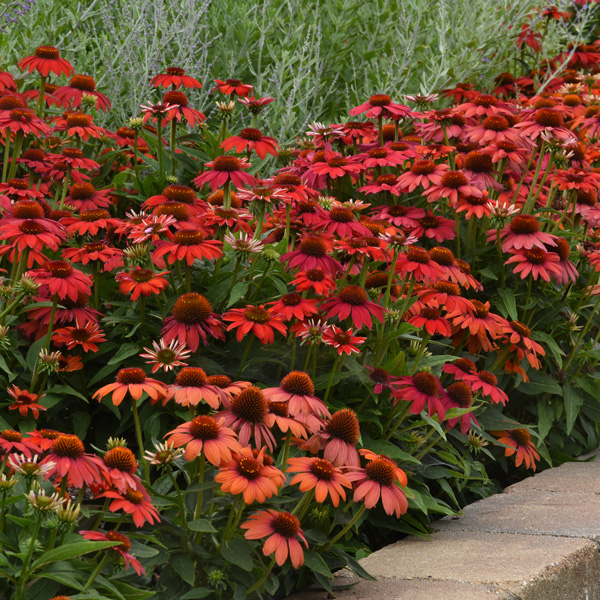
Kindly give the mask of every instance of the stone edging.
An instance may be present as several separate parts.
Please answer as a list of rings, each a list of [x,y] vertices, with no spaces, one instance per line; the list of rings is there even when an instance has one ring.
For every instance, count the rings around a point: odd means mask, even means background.
[[[434,524],[434,533],[429,540],[409,537],[374,553],[360,562],[377,579],[376,583],[361,580],[354,588],[334,593],[336,599],[347,600],[600,600],[600,459],[590,462],[567,463],[534,476],[508,488],[502,493],[479,501],[466,507],[462,517],[447,517]],[[310,590],[292,596],[290,600],[324,600],[331,597],[326,592]],[[343,571],[337,579],[341,584],[347,578]]]

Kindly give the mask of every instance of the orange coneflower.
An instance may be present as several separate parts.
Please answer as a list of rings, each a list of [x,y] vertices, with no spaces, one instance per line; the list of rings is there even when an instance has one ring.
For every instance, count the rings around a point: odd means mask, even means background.
[[[21,433],[17,431],[9,429],[6,429],[0,432],[0,451],[6,454],[17,451],[29,458],[34,454],[39,454],[39,447],[33,443],[28,439],[24,439]]]
[[[122,509],[126,514],[131,514],[135,525],[140,529],[147,520],[151,524],[160,521],[158,510],[152,505],[150,497],[143,486],[138,489],[129,488],[122,494],[118,492],[110,490],[104,492],[98,496],[113,499],[108,509],[112,512]]]
[[[165,263],[163,256],[168,255],[168,264],[171,265],[178,261],[186,261],[188,265],[192,265],[196,259],[216,260],[223,255],[222,249],[223,243],[217,240],[207,239],[205,234],[201,231],[197,229],[181,229],[171,236],[166,240],[158,240],[154,242],[156,249],[152,254],[152,261],[159,266],[163,266]]]
[[[184,69],[177,67],[166,67],[166,73],[157,75],[152,78],[151,83],[154,87],[169,87],[178,88],[180,85],[188,88],[201,88],[202,84],[194,78],[186,74]]]
[[[336,296],[322,303],[321,309],[326,312],[325,317],[329,319],[335,315],[341,321],[350,317],[354,326],[359,330],[364,326],[371,330],[373,326],[372,316],[383,323],[386,309],[368,300],[368,296],[365,290],[359,286],[349,285],[340,290]]]
[[[192,421],[181,424],[172,431],[168,432],[164,437],[168,438],[167,442],[175,448],[185,447],[184,459],[191,462],[203,452],[208,460],[217,467],[232,460],[232,451],[238,451],[240,447],[235,432],[231,429],[224,426],[224,419],[218,420],[211,416],[205,415],[196,416]]]
[[[132,451],[126,447],[120,446],[115,446],[106,452],[102,458],[106,469],[105,476],[111,486],[116,487],[119,492],[124,493],[130,488],[136,490],[142,486],[141,481],[135,474],[138,467],[138,463]]]
[[[39,293],[48,297],[58,296],[61,300],[67,298],[77,302],[79,294],[90,297],[92,281],[90,277],[75,269],[71,265],[64,261],[56,260],[58,261],[47,261],[41,268],[29,271],[28,275],[32,277],[40,286]]]
[[[513,430],[507,431],[492,432],[498,437],[498,441],[511,447],[505,449],[505,456],[511,456],[516,453],[516,460],[515,464],[518,468],[523,462],[527,468],[532,468],[534,472],[536,469],[535,461],[540,459],[536,447],[531,440],[530,432],[523,428]]]
[[[357,346],[362,344],[368,339],[365,337],[355,336],[353,328],[349,328],[345,331],[335,325],[330,325],[323,334],[323,341],[326,345],[335,347],[340,357],[342,353],[349,355],[360,352]]]
[[[4,114],[0,114],[0,130],[9,130],[13,133],[21,133],[25,135],[33,134],[36,137],[46,137],[52,134],[52,130],[42,119],[38,118],[32,110],[24,108],[17,108],[10,111],[5,111]]]
[[[58,88],[53,92],[53,96],[60,101],[70,104],[73,108],[77,108],[81,105],[84,94],[94,97],[96,100],[95,108],[105,111],[109,110],[111,106],[110,100],[103,94],[97,91],[95,81],[91,76],[75,74],[72,78],[67,86],[62,86]]]
[[[321,296],[328,297],[332,291],[336,290],[336,284],[332,277],[321,268],[317,268],[304,271],[298,272],[295,277],[290,283],[296,286],[297,292],[303,292],[312,289],[317,296]]]
[[[251,166],[249,162],[243,159],[232,156],[218,156],[212,161],[205,164],[206,170],[192,181],[200,189],[204,184],[209,183],[213,191],[230,181],[235,187],[239,188],[245,185],[253,186],[256,182],[256,178],[243,171]]]
[[[437,413],[442,421],[444,419],[446,410],[443,402],[444,394],[444,390],[439,379],[431,373],[423,371],[419,371],[414,375],[401,377],[394,383],[392,395],[394,399],[394,406],[400,400],[411,402],[410,414],[420,414],[427,407],[429,417]]]
[[[18,410],[22,417],[27,417],[28,413],[31,412],[34,419],[39,419],[39,411],[47,411],[46,407],[42,406],[38,401],[45,396],[32,393],[25,389],[21,389],[13,384],[12,389],[7,387],[7,393],[15,402],[8,407],[8,410]]]
[[[276,139],[268,136],[264,136],[260,130],[255,128],[246,128],[241,131],[239,135],[226,138],[219,147],[227,151],[235,148],[235,153],[240,153],[246,150],[249,152],[255,150],[260,159],[264,160],[267,153],[276,156],[279,145]]]
[[[226,95],[236,95],[240,97],[247,97],[253,89],[252,85],[242,83],[242,81],[235,79],[227,79],[224,81],[215,79],[216,87],[212,91],[213,94],[216,90]]]
[[[112,394],[112,401],[115,406],[119,406],[128,393],[135,400],[139,400],[145,391],[153,400],[157,400],[167,394],[167,389],[164,384],[152,378],[148,378],[145,372],[140,368],[125,368],[118,371],[116,378],[116,382],[104,386],[94,393],[93,398],[97,398],[100,402],[105,395]]]
[[[221,491],[236,495],[242,493],[245,504],[250,504],[256,500],[259,503],[263,503],[269,498],[277,494],[279,485],[285,480],[283,473],[274,466],[265,464],[264,449],[260,450],[256,456],[250,448],[240,448],[228,465],[221,467],[220,471],[215,477],[215,481],[222,484]]]
[[[102,267],[101,272],[109,272],[118,267],[122,267],[124,263],[123,258],[124,253],[122,250],[108,246],[102,242],[92,242],[85,244],[80,248],[65,248],[61,253],[61,257],[67,261],[84,264],[85,265],[91,262],[100,261]]]
[[[97,323],[88,322],[84,324],[75,323],[76,325],[58,329],[55,330],[52,337],[52,341],[58,346],[65,345],[70,350],[78,346],[86,353],[89,351],[96,352],[98,351],[97,343],[101,343],[106,341],[106,337]]]
[[[143,268],[138,266],[129,272],[121,272],[116,275],[115,279],[119,284],[119,291],[124,294],[131,294],[132,301],[137,301],[140,296],[149,297],[153,294],[159,294],[168,287],[169,283],[163,276],[168,274],[168,271],[156,273],[150,269]]]
[[[280,261],[283,263],[287,262],[287,270],[297,268],[303,271],[319,268],[334,277],[343,270],[342,265],[336,260],[328,254],[332,249],[332,245],[329,241],[319,237],[314,237],[310,236],[303,239],[296,249],[281,256]]]
[[[304,493],[314,488],[316,502],[323,503],[329,495],[334,508],[338,506],[340,499],[345,500],[346,496],[343,486],[351,489],[352,485],[340,469],[327,460],[315,457],[288,458],[289,467],[285,471],[289,473],[297,473],[290,481],[290,485],[299,484],[299,490]]]
[[[266,309],[264,305],[256,306],[248,305],[244,308],[236,309],[231,309],[223,315],[223,319],[230,322],[227,328],[227,331],[237,328],[236,337],[237,341],[241,342],[248,333],[252,333],[264,344],[273,343],[275,330],[285,336],[287,328],[283,322],[281,316],[272,309]]]
[[[126,570],[131,565],[139,576],[147,574],[141,564],[129,551],[131,548],[131,542],[129,538],[123,534],[114,530],[106,532],[97,531],[79,530],[78,533],[88,540],[95,541],[107,541],[114,542],[115,545],[106,550],[114,552],[124,560]]]

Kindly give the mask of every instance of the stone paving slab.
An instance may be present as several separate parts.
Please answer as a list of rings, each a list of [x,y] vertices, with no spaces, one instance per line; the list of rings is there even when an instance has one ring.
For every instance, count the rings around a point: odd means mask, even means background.
[[[574,537],[591,539],[597,541],[600,537],[600,495],[587,493],[569,493],[519,489],[510,493],[502,493],[474,503],[464,508],[464,517],[446,517],[434,523],[433,527],[435,531],[448,531],[459,530]]]
[[[600,494],[600,458],[592,462],[576,462],[566,463],[560,466],[543,472],[506,488],[503,493],[512,493],[516,491],[535,490],[553,492]]]

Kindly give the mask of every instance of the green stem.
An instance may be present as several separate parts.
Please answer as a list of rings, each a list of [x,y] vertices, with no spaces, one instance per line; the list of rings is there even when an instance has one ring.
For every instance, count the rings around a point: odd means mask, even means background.
[[[423,337],[418,351],[411,371],[412,376],[416,370],[429,341],[431,336],[429,333],[425,333]]]
[[[255,339],[253,335],[249,337],[249,338],[237,372],[235,379],[239,380],[243,370],[243,368],[247,359]]]
[[[389,302],[391,291],[392,282],[394,277],[396,264],[399,257],[399,249],[395,248],[392,262],[390,268],[384,299],[383,305],[384,309],[387,309]]]
[[[39,96],[38,100],[36,113],[38,117],[43,119],[44,115],[44,109],[45,101],[44,101],[46,82],[46,76],[41,76]]]
[[[185,272],[186,286],[186,290],[189,294],[191,291],[191,284],[192,280],[191,273],[191,267],[186,260],[184,263]]]
[[[159,117],[157,125],[158,147],[159,174],[161,177],[163,173],[163,164],[164,160],[163,155],[163,150],[162,127],[162,123],[160,117]]]
[[[16,133],[14,145],[8,177],[9,180],[14,177],[15,177],[18,166],[17,160],[20,156],[22,146],[24,138],[24,135],[22,131]]]
[[[290,445],[292,433],[291,429],[288,429],[282,453],[282,459],[280,465],[280,469],[284,471],[286,466],[289,454]]]
[[[145,457],[144,448],[138,410],[137,405],[137,401],[131,396],[132,411],[134,422],[137,440],[139,448],[140,461],[143,465],[145,481],[150,486],[150,476],[148,463]]]
[[[248,596],[256,590],[261,588],[264,583],[272,570],[276,562],[276,558],[274,555],[267,568],[264,572],[260,579],[251,587],[246,591],[246,597]]]
[[[187,525],[185,507],[183,498],[180,487],[177,483],[176,479],[173,474],[172,469],[173,468],[169,468],[167,472],[170,479],[176,492],[179,507],[180,517],[180,536],[182,549],[185,549],[187,546],[187,539],[186,535],[187,531]]]
[[[7,179],[8,164],[10,152],[10,136],[11,135],[7,134],[5,139],[4,158],[3,162],[2,179],[2,183],[6,183]]]
[[[102,560],[101,560],[96,568],[90,576],[83,588],[83,592],[87,591],[87,590],[92,584],[96,578],[100,573],[106,564],[110,556],[107,550],[104,556]]]
[[[366,510],[366,505],[362,504],[353,517],[345,527],[324,546],[318,552],[322,553],[332,546],[350,530],[355,524]]]
[[[205,475],[206,461],[204,451],[203,449],[200,454],[199,459],[200,464],[198,476],[198,483],[203,485]],[[198,493],[196,505],[194,513],[194,520],[198,519],[202,512],[203,496],[203,489],[200,489]]]
[[[172,119],[170,123],[170,151],[175,155],[176,145],[176,131],[177,123],[176,119]],[[171,175],[175,176],[177,162],[173,156],[172,160],[172,164]]]
[[[67,193],[70,178],[72,169],[71,165],[69,165],[66,172],[64,180],[63,185],[60,201],[58,207],[59,210],[62,210],[63,208]]]
[[[33,529],[27,553],[23,561],[23,563],[15,594],[15,600],[25,600],[25,588],[29,573],[29,566],[34,550],[37,541],[43,514],[39,512]]]

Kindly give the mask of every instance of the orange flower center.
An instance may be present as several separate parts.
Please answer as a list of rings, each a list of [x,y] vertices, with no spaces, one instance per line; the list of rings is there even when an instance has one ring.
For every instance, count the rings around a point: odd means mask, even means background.
[[[280,385],[283,390],[288,393],[301,396],[311,396],[315,394],[314,385],[310,376],[303,372],[297,371],[293,371],[283,378]]]
[[[546,262],[548,253],[540,248],[532,248],[525,251],[525,255],[529,263],[536,265],[541,265]]]
[[[376,181],[376,184],[381,185],[383,184],[392,186],[396,183],[397,179],[397,177],[393,174],[383,174],[378,177]]]
[[[45,429],[43,429],[39,431],[40,436],[44,439],[54,440],[56,439],[61,435],[60,432],[53,430]]]
[[[479,378],[486,383],[490,385],[496,386],[498,381],[496,376],[489,372],[481,370],[478,374]]]
[[[276,533],[284,537],[290,538],[295,536],[300,530],[300,523],[297,517],[288,512],[281,512],[274,517],[271,525]]]
[[[192,246],[197,245],[204,241],[204,237],[203,233],[198,230],[186,230],[188,229],[176,232],[173,238],[173,242],[182,246]]]
[[[19,230],[23,233],[27,235],[37,235],[42,233],[46,231],[43,225],[40,224],[33,221],[24,221],[19,224]]]
[[[341,167],[347,164],[349,162],[343,157],[336,157],[329,159],[327,162],[328,166],[335,168],[340,167]]]
[[[196,195],[193,189],[187,186],[179,185],[171,185],[166,187],[163,191],[163,195],[167,197],[170,201],[177,202],[181,202],[185,204],[193,204],[196,199]]]
[[[453,365],[465,372],[476,372],[476,367],[475,363],[468,359],[464,358],[460,358],[453,362]]]
[[[23,108],[17,108],[10,111],[10,119],[14,121],[31,122],[35,116],[33,112],[27,109]]]
[[[434,172],[436,165],[433,161],[427,160],[419,160],[414,163],[411,168],[411,172],[416,175],[428,175]]]
[[[208,384],[221,388],[221,389],[226,388],[232,383],[231,379],[225,375],[212,375],[208,377]]]
[[[92,92],[96,90],[96,85],[95,80],[91,77],[84,75],[75,75],[71,80],[69,86],[76,89],[84,91]]]
[[[421,316],[428,320],[436,320],[440,318],[441,317],[441,313],[436,309],[425,307],[421,309]]]
[[[70,189],[69,192],[71,199],[78,200],[82,200],[91,198],[95,192],[95,188],[92,184],[88,183],[84,183],[80,184],[73,184]]]
[[[51,452],[61,457],[70,457],[75,458],[83,456],[85,449],[83,442],[75,435],[59,435],[54,441],[52,445]]]
[[[415,262],[421,264],[426,264],[430,262],[431,258],[430,254],[425,249],[417,247],[412,247],[408,249],[407,255],[407,259],[412,262]]]
[[[169,91],[164,95],[163,99],[163,103],[172,105],[176,105],[186,107],[188,106],[188,101],[187,97],[183,92],[177,91]]]
[[[50,261],[46,263],[45,267],[52,277],[59,278],[67,278],[71,275],[73,271],[73,267],[64,261]]]
[[[523,337],[530,337],[531,332],[530,331],[530,330],[527,326],[522,323],[515,320],[510,322],[510,326],[520,335]]]
[[[103,209],[89,209],[81,212],[80,215],[80,220],[86,222],[93,222],[99,220],[105,220],[110,218],[110,214],[107,210]]]
[[[242,139],[250,141],[259,141],[263,138],[261,131],[257,129],[253,128],[246,128],[241,131],[239,135]]]
[[[233,398],[231,402],[231,410],[236,416],[240,417],[246,421],[253,423],[262,423],[267,414],[268,408],[267,402],[261,390],[255,386],[251,386],[241,391],[238,395]]]
[[[177,221],[184,221],[188,219],[190,215],[189,210],[185,204],[177,202],[168,202],[162,204],[158,206],[155,212],[156,215],[166,215],[174,217]]]
[[[280,417],[289,417],[289,413],[286,402],[276,402],[268,401],[268,408],[269,412],[276,415]]]
[[[320,269],[312,269],[307,271],[305,275],[308,280],[315,282],[319,282],[324,280],[325,278],[325,273]]]
[[[263,324],[267,323],[271,321],[271,317],[268,311],[264,307],[260,307],[248,306],[244,311],[246,319],[254,323]]]
[[[200,323],[206,320],[212,314],[212,306],[208,300],[202,295],[193,292],[182,295],[175,303],[172,313],[176,320],[187,325],[192,325]]]
[[[425,229],[429,229],[438,228],[440,225],[440,221],[438,217],[431,215],[429,215],[419,219],[419,224]]]
[[[368,295],[363,289],[358,286],[351,285],[347,286],[339,292],[339,297],[342,302],[348,303],[354,306],[361,306],[365,305],[368,301]]]
[[[562,115],[556,110],[549,108],[539,108],[534,115],[534,119],[537,124],[543,127],[558,127],[563,126],[564,122]]]
[[[120,545],[118,547],[120,550],[126,553],[131,549],[131,541],[124,535],[116,531],[110,531],[106,533],[106,537],[111,541],[116,542],[120,542]]]
[[[438,281],[433,284],[434,289],[435,289],[441,293],[443,293],[454,296],[460,296],[460,290],[459,286],[455,283],[448,281]]]
[[[54,47],[50,46],[39,46],[35,51],[35,56],[39,58],[48,59],[52,59],[57,60],[60,56],[58,49]]]
[[[167,75],[176,76],[182,76],[185,74],[185,70],[181,68],[175,67],[169,67],[165,70]]]
[[[141,384],[145,382],[146,378],[146,374],[141,368],[137,368],[126,368],[119,370],[116,377],[116,381],[119,383],[128,385],[133,384]]]
[[[66,120],[67,126],[72,127],[90,127],[92,124],[92,116],[82,113],[76,112],[67,116]]]
[[[481,123],[485,130],[499,131],[497,132],[504,131],[509,128],[509,123],[507,119],[499,115],[489,116]]]
[[[21,99],[15,96],[6,96],[1,98],[0,99],[0,110],[11,110],[19,108],[25,108],[25,105]]]
[[[133,488],[128,488],[124,496],[125,500],[126,500],[133,504],[138,505],[142,504],[144,498],[142,492],[131,489]]]
[[[302,182],[300,177],[295,175],[287,174],[281,174],[276,176],[274,183],[277,186],[283,185],[284,186],[300,186]]]
[[[487,108],[491,106],[497,106],[498,102],[497,98],[491,95],[480,95],[472,100],[473,104]]]
[[[82,159],[84,155],[83,154],[82,150],[81,150],[77,148],[64,148],[62,151],[62,155],[68,158],[77,159]]]
[[[177,375],[175,379],[175,385],[186,387],[201,387],[207,385],[207,375],[203,369],[195,367],[184,367]]]
[[[387,149],[382,147],[381,148],[377,148],[373,149],[368,152],[369,157],[378,159],[379,158],[383,158],[387,157],[389,153]]]
[[[387,273],[378,272],[371,275],[366,279],[365,284],[365,289],[370,289],[383,287],[387,287],[388,277]]]
[[[133,453],[129,448],[118,446],[107,451],[103,458],[104,463],[107,467],[117,469],[129,473],[133,473],[137,467],[137,462]]]
[[[511,431],[509,436],[516,442],[518,446],[528,446],[531,441],[531,435],[527,430],[523,428],[519,428]]]
[[[346,208],[335,207],[330,210],[329,215],[331,220],[336,222],[345,223],[351,222],[355,219],[351,210]]]
[[[327,246],[324,240],[320,238],[306,238],[300,243],[299,247],[299,251],[303,254],[314,257],[324,257],[327,253]]]
[[[565,239],[561,238],[556,238],[555,241],[557,245],[553,250],[556,254],[558,254],[560,259],[563,261],[568,259],[571,253],[570,248],[568,243]]]
[[[526,235],[537,233],[539,230],[539,223],[535,217],[531,215],[519,215],[513,218],[509,226],[511,231],[515,234]]]
[[[332,415],[331,419],[327,423],[325,429],[332,437],[340,439],[348,444],[355,445],[358,441],[360,434],[360,426],[355,412],[350,409],[342,409]]]
[[[133,281],[137,283],[144,283],[150,281],[154,278],[154,273],[151,269],[141,268],[138,267],[131,272],[130,276]]]
[[[437,263],[443,266],[452,266],[454,259],[454,255],[449,249],[441,247],[434,247],[430,252],[431,258]]]
[[[370,96],[369,103],[372,106],[386,106],[392,103],[390,96],[383,94],[376,95]]]
[[[5,430],[0,433],[0,437],[10,442],[21,442],[22,440],[22,436],[18,431],[12,430]]]
[[[213,440],[217,438],[219,434],[219,427],[217,422],[212,416],[202,415],[194,418],[190,423],[190,433],[194,438],[204,440]]]

